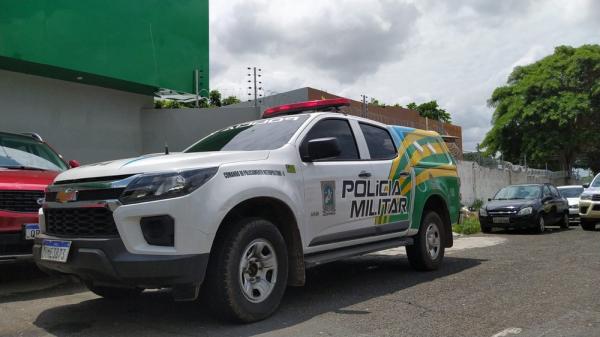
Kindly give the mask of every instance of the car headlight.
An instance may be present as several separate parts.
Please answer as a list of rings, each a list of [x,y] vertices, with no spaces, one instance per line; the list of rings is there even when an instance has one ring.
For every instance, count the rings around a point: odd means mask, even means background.
[[[482,216],[486,216],[488,215],[486,210],[485,208],[481,208],[479,211],[479,215]]]
[[[592,199],[592,195],[590,194],[583,194],[580,196],[580,200],[590,200]]]
[[[216,174],[218,167],[183,171],[152,174],[145,174],[133,180],[126,188],[121,195],[119,199],[123,204],[129,204],[178,197],[188,194],[200,187]]]
[[[533,210],[533,208],[531,207],[526,207],[522,209],[518,212],[518,215],[528,215],[532,214]]]

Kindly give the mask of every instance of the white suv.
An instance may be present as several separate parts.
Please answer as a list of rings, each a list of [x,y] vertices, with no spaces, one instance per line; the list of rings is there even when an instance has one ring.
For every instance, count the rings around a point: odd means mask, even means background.
[[[581,227],[585,230],[595,230],[596,224],[600,222],[600,174],[597,174],[591,183],[583,186],[585,189],[580,197],[579,208]]]

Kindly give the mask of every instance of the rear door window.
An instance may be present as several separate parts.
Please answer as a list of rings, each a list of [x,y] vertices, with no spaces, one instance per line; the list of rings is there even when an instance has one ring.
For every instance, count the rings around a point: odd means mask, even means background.
[[[359,123],[361,129],[365,138],[370,155],[371,160],[383,160],[392,159],[397,156],[397,151],[393,141],[388,131],[382,128],[364,123]]]

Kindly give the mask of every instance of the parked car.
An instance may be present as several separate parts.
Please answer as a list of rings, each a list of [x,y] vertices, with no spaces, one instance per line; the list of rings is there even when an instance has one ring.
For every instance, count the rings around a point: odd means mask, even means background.
[[[560,193],[563,197],[567,199],[569,206],[569,216],[571,224],[579,224],[580,219],[579,214],[579,203],[580,195],[583,193],[584,189],[581,185],[568,185],[566,186],[561,186],[557,187]]]
[[[581,229],[588,230],[594,230],[596,226],[600,221],[600,174],[597,174],[590,184],[582,185],[585,189],[580,198],[579,207]]]
[[[176,300],[195,300],[201,285],[214,312],[237,321],[250,322],[266,318],[276,310],[288,285],[301,286],[305,281],[305,269],[347,257],[405,245],[409,261],[416,270],[435,270],[442,264],[445,249],[453,244],[451,225],[459,220],[459,181],[455,163],[441,137],[436,132],[383,124],[367,119],[330,111],[350,104],[345,98],[291,104],[266,110],[261,120],[250,121],[215,131],[180,153],[158,154],[86,166],[60,174],[49,188],[40,218],[42,233],[36,240],[34,251],[36,261],[43,270],[76,275],[95,293],[103,297],[121,298],[138,294],[145,288],[170,287]]]
[[[563,228],[569,228],[569,209],[567,200],[563,198],[557,188],[550,184],[527,184],[523,185],[512,185],[503,188],[480,209],[479,214],[480,223],[482,232],[489,233],[494,228],[522,228],[533,229],[540,233],[544,232],[546,226],[558,224]]]
[[[68,163],[36,134],[17,134],[0,132],[0,262],[10,262],[18,260],[31,258],[33,240],[40,230],[38,222],[38,211],[43,204],[45,189],[59,173],[69,168],[79,166],[75,160]]]

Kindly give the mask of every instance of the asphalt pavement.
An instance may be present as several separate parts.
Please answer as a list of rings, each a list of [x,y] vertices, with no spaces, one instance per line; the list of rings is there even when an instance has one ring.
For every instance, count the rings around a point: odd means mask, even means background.
[[[600,231],[586,232],[577,227],[568,230],[548,229],[545,234],[497,232],[487,235],[464,236],[456,239],[456,246],[447,253],[443,267],[436,272],[416,272],[411,269],[403,251],[398,249],[340,261],[309,270],[306,287],[288,288],[279,311],[268,320],[248,325],[234,325],[214,319],[202,301],[190,303],[173,302],[168,291],[151,291],[134,300],[115,302],[99,298],[69,278],[59,279],[47,277],[30,265],[0,265],[0,336],[319,336],[600,336]]]

